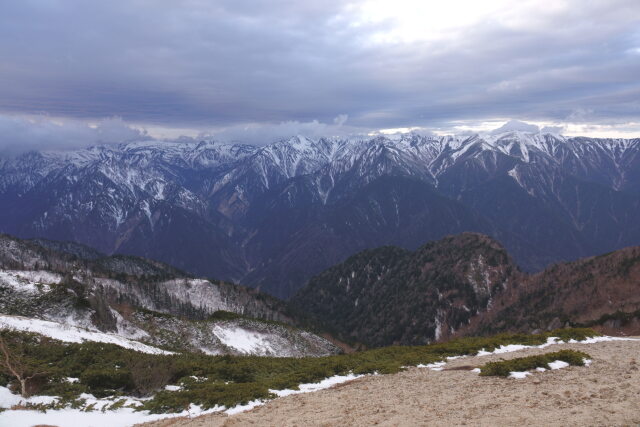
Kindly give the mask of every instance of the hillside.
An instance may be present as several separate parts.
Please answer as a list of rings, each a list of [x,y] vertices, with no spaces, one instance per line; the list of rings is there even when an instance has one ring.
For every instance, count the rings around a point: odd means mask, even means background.
[[[517,268],[502,248],[488,237],[476,234],[468,233],[427,244],[414,253],[390,246],[362,252],[313,278],[291,301],[296,307],[320,320],[323,326],[336,333],[340,338],[364,343],[368,346],[379,346],[395,344],[416,345],[445,339],[480,312],[485,311],[494,297],[519,276]]]
[[[284,323],[292,321],[283,303],[270,296],[233,284],[193,277],[162,263],[131,256],[105,256],[81,245],[37,240],[28,241],[1,235],[0,240],[0,327],[38,333],[65,341],[76,342],[83,340],[116,343],[127,348],[136,348],[138,342],[164,351],[187,351],[211,354],[250,354],[280,356],[314,356],[338,353],[338,348],[322,338]]]
[[[631,335],[640,333],[640,247],[630,247],[599,256],[555,265],[539,274],[528,276],[516,286],[509,287],[496,299],[492,308],[476,318],[461,333],[485,334],[500,331],[527,331],[560,327],[567,325],[585,325],[594,326],[606,331]]]
[[[640,302],[640,247],[626,248],[606,255],[553,266],[543,272],[532,275],[520,271],[501,245],[489,237],[470,232],[427,244],[414,252],[392,247],[386,247],[362,252],[314,277],[291,301],[297,309],[314,317],[326,328],[342,339],[374,346],[397,344],[415,344],[445,340],[451,337],[505,332],[529,332],[573,325],[597,326],[612,332],[638,333]]]

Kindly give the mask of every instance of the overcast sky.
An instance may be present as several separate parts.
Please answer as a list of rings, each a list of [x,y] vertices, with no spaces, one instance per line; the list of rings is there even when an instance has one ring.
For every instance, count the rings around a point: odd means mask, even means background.
[[[117,141],[148,137],[172,137],[205,133],[219,137],[260,143],[285,134],[302,133],[310,135],[385,132],[418,128],[443,133],[496,128],[511,118],[547,126],[561,126],[565,134],[640,136],[640,0],[443,1],[375,0],[356,1],[132,0],[0,0],[0,146],[27,144],[73,145],[85,140]]]

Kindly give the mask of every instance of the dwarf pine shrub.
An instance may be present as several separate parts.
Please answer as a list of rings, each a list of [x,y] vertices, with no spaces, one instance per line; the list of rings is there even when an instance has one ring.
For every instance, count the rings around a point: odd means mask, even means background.
[[[571,350],[563,350],[555,352],[495,362],[490,362],[481,367],[480,376],[501,376],[505,377],[509,376],[511,372],[523,372],[539,368],[549,369],[549,363],[559,360],[563,361],[573,366],[584,366],[584,359],[590,359],[589,355],[583,352]]]
[[[537,345],[547,342],[549,337],[558,337],[564,340],[585,338],[598,335],[595,331],[588,329],[567,329],[534,335],[518,334],[502,334],[490,337],[469,337],[438,344],[419,346],[393,346],[352,353],[322,357],[284,358],[249,356],[212,356],[199,353],[183,353],[171,355],[142,354],[110,344],[86,342],[82,343],[64,343],[52,340],[35,340],[26,334],[22,349],[37,364],[50,367],[56,372],[40,391],[44,394],[63,396],[66,402],[76,403],[81,393],[89,392],[99,397],[117,395],[154,395],[140,409],[157,413],[182,411],[192,402],[208,409],[217,405],[229,407],[254,400],[273,397],[269,390],[297,389],[299,384],[314,383],[335,375],[378,373],[384,374],[399,372],[403,367],[436,362],[450,356],[472,355],[483,349],[489,351],[504,345],[514,344]],[[573,364],[581,363],[581,358],[570,359],[568,353],[563,353],[565,359],[555,357]],[[182,386],[182,390],[168,391],[163,388],[169,384]],[[0,379],[11,380],[9,373],[0,368]],[[79,382],[71,383],[64,381],[66,377],[80,378]],[[524,364],[508,368],[512,370],[525,368]]]

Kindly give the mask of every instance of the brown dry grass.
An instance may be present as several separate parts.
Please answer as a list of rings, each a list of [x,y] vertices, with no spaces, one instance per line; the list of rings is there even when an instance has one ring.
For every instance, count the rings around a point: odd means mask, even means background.
[[[33,409],[21,403],[17,404],[16,404],[10,407],[10,410],[29,410]]]

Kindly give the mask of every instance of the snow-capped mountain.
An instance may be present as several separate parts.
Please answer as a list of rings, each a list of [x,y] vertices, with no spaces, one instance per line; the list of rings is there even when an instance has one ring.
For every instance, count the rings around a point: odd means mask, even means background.
[[[82,242],[107,253],[130,253],[158,259],[197,274],[238,281],[285,298],[304,284],[312,275],[364,248],[393,244],[413,249],[429,240],[464,231],[485,232],[501,241],[524,269],[537,270],[554,261],[577,258],[640,243],[640,140],[573,138],[547,133],[530,133],[514,130],[496,134],[436,137],[413,134],[365,139],[309,138],[299,136],[261,147],[236,144],[148,141],[62,152],[32,152],[0,161],[0,231],[27,237],[41,237]]]

